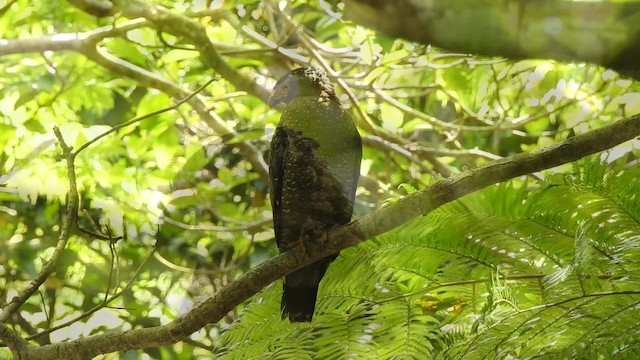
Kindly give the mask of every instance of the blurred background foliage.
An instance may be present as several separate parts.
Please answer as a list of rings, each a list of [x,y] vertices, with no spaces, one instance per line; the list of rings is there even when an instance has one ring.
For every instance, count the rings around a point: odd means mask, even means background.
[[[69,188],[67,172],[51,128],[59,126],[67,143],[76,149],[115,125],[172,105],[181,99],[143,79],[142,72],[190,93],[213,78],[199,95],[233,134],[220,133],[187,104],[118,130],[85,149],[76,159],[77,184],[81,199],[80,227],[122,241],[103,240],[75,230],[54,274],[10,323],[25,338],[62,324],[66,325],[38,339],[46,344],[113,330],[123,330],[167,323],[204,296],[211,294],[251,267],[278,253],[274,245],[266,180],[237,147],[248,142],[264,155],[280,113],[204,64],[194,45],[141,22],[137,24],[118,15],[96,18],[63,1],[0,1],[0,32],[5,39],[47,39],[50,48],[0,56],[0,306],[28,284],[55,248]],[[626,329],[626,337],[638,333],[638,320],[625,324],[618,319],[637,319],[637,294],[585,298],[554,305],[575,296],[637,289],[640,210],[637,162],[640,144],[635,140],[584,162],[536,174],[471,195],[379,238],[344,252],[330,269],[319,295],[317,315],[312,326],[292,326],[278,317],[279,284],[270,287],[217,323],[209,326],[175,346],[104,355],[108,358],[206,359],[214,352],[228,358],[367,358],[413,358],[422,354],[447,358],[532,357],[539,353],[573,351],[611,355],[638,341],[611,334]],[[237,73],[268,89],[290,68],[311,63],[332,70],[338,94],[360,128],[365,144],[355,218],[454,173],[505,156],[539,148],[640,112],[640,86],[635,82],[598,66],[537,60],[513,61],[458,54],[381,35],[340,18],[343,3],[320,1],[242,1],[163,1],[158,3],[203,25],[216,49]],[[84,50],[56,51],[55,40],[114,26],[129,26],[129,31],[106,33],[98,43],[101,50],[133,66],[130,74],[117,73],[91,60]],[[604,337],[610,348],[588,345]],[[108,304],[103,299],[120,291]],[[10,354],[0,347],[0,358]]]

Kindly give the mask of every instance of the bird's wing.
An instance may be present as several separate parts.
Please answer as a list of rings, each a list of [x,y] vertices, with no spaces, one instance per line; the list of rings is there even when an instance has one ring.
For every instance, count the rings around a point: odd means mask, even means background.
[[[280,242],[282,227],[282,219],[283,217],[281,204],[284,170],[284,162],[286,155],[288,144],[288,137],[286,132],[282,127],[277,127],[273,136],[271,144],[269,163],[269,177],[271,200],[273,215],[274,229],[276,240],[276,244]]]
[[[350,129],[351,138],[350,145],[348,152],[350,157],[349,161],[350,177],[345,185],[348,197],[353,208],[359,178],[360,176],[360,171],[362,155],[362,142],[360,134],[356,131],[355,125],[353,121],[346,111],[343,110],[341,115],[345,123],[349,124],[348,129]],[[353,209],[349,209],[349,220]]]

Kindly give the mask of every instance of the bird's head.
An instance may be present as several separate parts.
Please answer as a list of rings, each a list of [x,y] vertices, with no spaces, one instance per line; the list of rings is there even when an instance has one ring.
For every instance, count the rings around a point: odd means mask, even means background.
[[[303,67],[293,70],[279,79],[274,88],[273,92],[268,101],[270,107],[276,107],[282,104],[287,105],[294,101],[297,97],[304,96],[310,96],[317,97],[319,102],[326,102],[331,98],[336,96],[333,86],[326,75],[321,69]]]

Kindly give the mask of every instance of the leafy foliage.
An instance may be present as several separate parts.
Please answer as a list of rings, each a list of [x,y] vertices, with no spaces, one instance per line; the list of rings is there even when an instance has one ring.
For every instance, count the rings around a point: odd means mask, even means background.
[[[426,356],[446,358],[532,358],[542,356],[584,358],[630,356],[640,351],[635,340],[640,299],[636,242],[640,239],[640,202],[634,195],[638,190],[639,169],[608,171],[596,158],[575,165],[574,172],[561,179],[552,178],[539,184],[513,182],[492,187],[444,206],[428,215],[355,248],[344,251],[330,269],[319,295],[318,317],[312,325],[292,326],[280,319],[277,306],[280,290],[277,284],[264,291],[223,334],[218,349],[223,358],[288,358],[288,354],[312,354],[324,358],[344,358],[361,354],[378,358],[420,358]]]
[[[20,336],[42,345],[108,332],[166,324],[203,297],[216,291],[255,265],[275,255],[266,180],[258,168],[280,113],[267,106],[254,87],[268,87],[293,65],[329,66],[342,101],[350,110],[366,143],[354,217],[358,217],[447,176],[499,157],[540,148],[639,112],[640,89],[637,83],[594,65],[556,63],[544,60],[509,61],[454,54],[399,39],[391,39],[340,18],[341,3],[321,1],[163,1],[168,10],[202,26],[229,73],[211,67],[199,45],[156,24],[125,18],[122,13],[96,18],[62,1],[0,1],[0,56],[0,309],[27,286],[54,252],[68,203],[69,177],[52,129],[58,126],[68,145],[76,149],[92,142],[74,160],[81,206],[78,225],[56,265],[55,272],[6,324]],[[104,358],[207,359],[214,352],[224,358],[342,358],[368,356],[379,358],[468,357],[632,357],[638,350],[637,282],[639,241],[638,141],[619,146],[596,160],[565,166],[484,190],[441,208],[394,231],[342,253],[322,282],[317,319],[311,326],[293,326],[279,319],[280,283],[275,284],[213,324],[175,346],[125,352]],[[175,104],[212,79],[190,102],[127,126],[121,124]],[[109,130],[115,132],[91,142]],[[9,352],[0,347],[0,359]]]

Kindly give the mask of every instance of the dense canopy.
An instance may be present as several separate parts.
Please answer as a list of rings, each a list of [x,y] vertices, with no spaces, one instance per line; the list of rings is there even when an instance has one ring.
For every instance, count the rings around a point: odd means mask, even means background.
[[[466,47],[464,23],[446,35],[457,44],[455,51],[415,42],[423,39],[364,27],[349,19],[375,26],[375,11],[353,15],[358,1],[209,1],[95,0],[52,1],[0,0],[0,307],[0,358],[48,359],[123,358],[127,359],[354,358],[527,358],[550,356],[573,358],[635,358],[640,352],[640,196],[640,84],[591,58],[570,57],[576,62],[561,62],[552,54],[579,47],[552,41],[538,42],[532,34],[522,46],[545,49],[514,58],[492,57],[506,52]],[[321,243],[279,255],[274,235],[268,164],[269,147],[282,112],[267,103],[277,78],[294,68],[312,65],[326,72],[339,100],[362,134],[363,152],[353,214],[356,223],[332,229]],[[322,279],[312,323],[294,324],[280,318],[281,277],[342,249]],[[611,27],[599,40],[637,39],[629,11],[623,26]],[[568,11],[549,24],[582,29],[579,13]],[[616,10],[621,2],[599,1],[607,21],[625,14]],[[466,3],[452,0],[443,15]],[[548,0],[568,7],[581,2]]]

